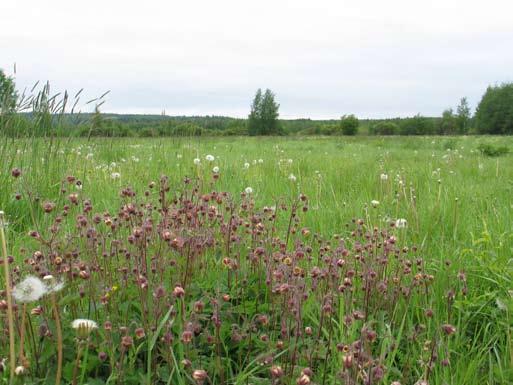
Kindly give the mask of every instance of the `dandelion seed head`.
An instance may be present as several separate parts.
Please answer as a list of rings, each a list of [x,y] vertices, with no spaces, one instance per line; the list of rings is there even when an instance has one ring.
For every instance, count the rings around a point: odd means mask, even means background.
[[[82,339],[86,339],[92,331],[98,328],[98,326],[96,322],[88,319],[76,319],[71,323],[71,327],[76,330],[78,337]]]
[[[49,293],[53,292],[57,292],[63,289],[65,285],[63,281],[57,281],[54,276],[50,275],[47,275],[43,277],[43,279],[47,285],[47,290]]]
[[[13,297],[19,302],[24,303],[33,302],[38,300],[48,292],[47,286],[38,278],[34,276],[28,276],[22,281],[16,285],[12,293]]]

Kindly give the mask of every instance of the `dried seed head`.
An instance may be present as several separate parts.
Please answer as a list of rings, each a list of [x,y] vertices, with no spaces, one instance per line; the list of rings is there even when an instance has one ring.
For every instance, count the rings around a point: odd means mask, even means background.
[[[11,170],[11,174],[14,178],[18,178],[21,174],[21,170],[18,168],[14,168]]]
[[[180,298],[184,297],[185,293],[185,291],[182,286],[178,285],[174,287],[173,294],[176,298]]]
[[[446,335],[451,335],[455,333],[456,332],[456,328],[452,325],[448,324],[444,324],[443,326],[442,324],[442,329]]]
[[[208,375],[206,371],[201,369],[197,369],[193,371],[192,376],[192,377],[197,383],[199,385],[203,384],[204,382],[208,377]]]
[[[139,328],[135,329],[135,335],[137,339],[141,339],[145,337],[145,332],[143,328]]]
[[[296,381],[297,385],[307,385],[311,383],[311,380],[309,376],[305,374],[302,374]]]
[[[129,336],[126,335],[122,337],[121,344],[123,348],[128,348],[132,346],[133,344],[133,338]]]

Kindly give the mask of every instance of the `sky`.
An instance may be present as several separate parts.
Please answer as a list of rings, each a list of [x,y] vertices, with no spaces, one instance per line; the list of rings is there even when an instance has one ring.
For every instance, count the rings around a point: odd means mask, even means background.
[[[1,0],[0,5],[0,67],[12,75],[16,63],[16,82],[19,89],[29,88],[37,81],[49,81],[54,92],[67,90],[72,93],[84,88],[81,101],[110,92],[101,108],[103,112],[134,113],[165,113],[169,115],[217,115],[246,117],[256,88],[270,88],[276,95],[282,118],[336,119],[345,114],[354,114],[361,118],[403,117],[418,114],[438,117],[446,107],[456,108],[461,97],[467,97],[473,110],[488,86],[513,81],[513,0],[334,0],[255,1],[239,0],[169,0],[165,1],[97,0]]]

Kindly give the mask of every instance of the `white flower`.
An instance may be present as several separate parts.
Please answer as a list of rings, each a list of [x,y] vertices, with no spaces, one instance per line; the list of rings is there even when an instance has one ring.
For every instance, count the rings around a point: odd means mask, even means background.
[[[180,159],[182,158],[182,154],[177,154],[177,158]]]
[[[288,177],[288,179],[292,182],[296,182],[297,179],[295,175],[291,173]]]
[[[383,181],[387,181],[388,179],[388,175],[386,173],[382,173],[380,176],[380,179]]]
[[[405,228],[407,225],[407,220],[403,218],[401,218],[396,220],[395,225],[398,228]]]
[[[219,169],[220,170],[218,166],[214,166],[216,167],[213,167],[212,171],[215,173],[219,173]]]
[[[370,202],[373,207],[376,208],[378,205],[379,207],[380,202],[377,200],[373,200]]]
[[[72,328],[77,330],[81,329],[89,332],[95,329],[98,327],[96,322],[91,320],[85,319],[76,319],[71,323]]]
[[[262,164],[264,162],[263,159],[259,158],[261,159],[258,159],[258,163]]]
[[[210,155],[206,155],[205,159],[210,162],[214,161],[215,160],[214,156],[209,154]]]
[[[201,161],[199,158],[195,158],[193,161],[194,164],[196,165],[200,165]]]
[[[291,163],[292,165],[293,161],[292,159],[288,159],[287,161],[290,165]]]
[[[250,187],[246,187],[244,191],[245,191],[246,194],[251,194],[253,193],[253,189]]]
[[[250,167],[250,164],[247,162],[244,163],[244,168],[247,169]]]
[[[111,178],[115,180],[120,178],[121,174],[118,172],[114,172],[112,173],[111,174]]]
[[[38,300],[48,292],[47,288],[45,284],[38,278],[34,276],[28,276],[14,288],[12,295],[17,301],[22,303],[33,302]]]

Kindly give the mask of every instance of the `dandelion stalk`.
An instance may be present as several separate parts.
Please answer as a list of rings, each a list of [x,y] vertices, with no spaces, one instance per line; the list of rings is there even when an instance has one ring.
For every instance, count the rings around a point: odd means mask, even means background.
[[[24,352],[25,332],[26,316],[26,307],[27,307],[26,303],[23,303],[22,316],[21,326],[20,337],[20,343],[19,360],[22,365],[25,361]]]
[[[14,378],[15,370],[15,348],[14,329],[13,310],[11,292],[11,287],[9,269],[9,263],[7,253],[7,244],[4,229],[5,224],[4,219],[4,212],[0,210],[0,240],[2,245],[3,263],[4,267],[7,304],[8,325],[9,333],[10,373],[10,383],[12,383]]]
[[[86,370],[87,364],[89,341],[89,337],[91,332],[97,328],[96,322],[90,320],[84,319],[77,319],[72,322],[72,328],[76,330],[77,336],[77,354],[75,363],[73,371],[72,384],[77,385],[77,378],[80,364],[80,360],[82,353],[85,347],[85,357],[84,362],[82,366],[81,376],[80,378],[82,384],[83,382]]]
[[[59,313],[57,305],[56,294],[52,292],[51,299],[53,307],[53,311],[56,325],[57,343],[57,355],[58,353],[57,362],[57,370],[55,382],[55,385],[60,385],[62,374],[63,349],[63,342],[61,325]]]
[[[77,345],[77,354],[73,371],[72,384],[73,385],[77,385],[77,380],[78,372],[80,364],[80,360],[82,352],[82,346],[84,342],[83,341],[79,341]]]

